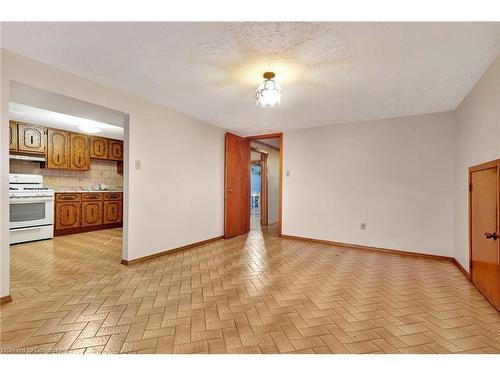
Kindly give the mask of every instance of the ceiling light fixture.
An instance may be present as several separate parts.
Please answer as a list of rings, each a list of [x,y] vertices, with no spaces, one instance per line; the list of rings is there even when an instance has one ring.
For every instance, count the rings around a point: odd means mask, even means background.
[[[279,85],[274,81],[275,73],[273,72],[265,72],[263,75],[264,80],[257,89],[255,94],[256,104],[262,108],[273,107],[281,103],[281,89]]]
[[[103,132],[101,131],[103,130],[98,127],[91,125],[81,125],[83,126],[78,126],[78,129],[86,133],[94,134],[96,133]]]

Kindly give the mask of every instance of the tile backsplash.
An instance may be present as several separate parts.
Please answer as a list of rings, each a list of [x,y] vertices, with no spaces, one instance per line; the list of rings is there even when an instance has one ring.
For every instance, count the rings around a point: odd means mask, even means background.
[[[76,171],[40,168],[40,163],[30,161],[14,160],[10,160],[10,173],[33,174],[43,175],[45,187],[51,188],[57,191],[66,190],[78,190],[87,189],[91,186],[101,183],[109,186],[114,190],[122,190],[123,186],[123,176],[117,173],[117,163],[113,161],[99,160],[91,159],[90,171]]]

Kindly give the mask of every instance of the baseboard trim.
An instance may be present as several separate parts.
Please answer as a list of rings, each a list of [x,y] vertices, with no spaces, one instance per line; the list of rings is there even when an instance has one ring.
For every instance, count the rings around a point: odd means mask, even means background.
[[[471,277],[470,275],[456,259],[457,258],[453,258],[452,261],[455,265],[465,276],[469,281],[471,281]]]
[[[384,248],[361,245],[331,241],[297,236],[285,235],[281,235],[285,239],[297,240],[307,242],[317,243],[330,245],[350,248],[367,251],[375,251],[395,255],[413,257],[426,258],[438,260],[444,260],[453,262],[454,258],[450,257],[416,252],[399,250]]]
[[[127,266],[131,265],[158,257],[165,255],[171,254],[177,252],[187,250],[199,246],[220,240],[225,238],[223,236],[220,236],[194,243],[164,251],[153,254],[147,256],[129,260],[122,259],[120,263]]]
[[[12,301],[12,299],[11,295],[6,295],[8,296],[0,297],[0,305],[2,305],[8,303]]]
[[[108,224],[104,224],[93,226],[84,227],[72,228],[56,230],[54,232],[54,236],[60,236],[74,234],[83,233],[87,232],[94,231],[109,229],[123,227],[123,223],[112,223]]]

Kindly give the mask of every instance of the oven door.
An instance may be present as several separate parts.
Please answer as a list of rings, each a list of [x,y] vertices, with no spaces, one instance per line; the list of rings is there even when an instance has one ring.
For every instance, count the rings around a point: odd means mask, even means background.
[[[24,197],[22,198],[10,198],[10,229],[32,227],[36,226],[51,225],[53,224],[54,212],[54,197],[38,197],[34,198]]]

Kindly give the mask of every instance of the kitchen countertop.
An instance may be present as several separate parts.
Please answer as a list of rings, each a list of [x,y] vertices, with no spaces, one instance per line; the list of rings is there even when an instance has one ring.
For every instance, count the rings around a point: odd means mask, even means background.
[[[123,190],[55,190],[55,193],[118,193],[123,193]]]

